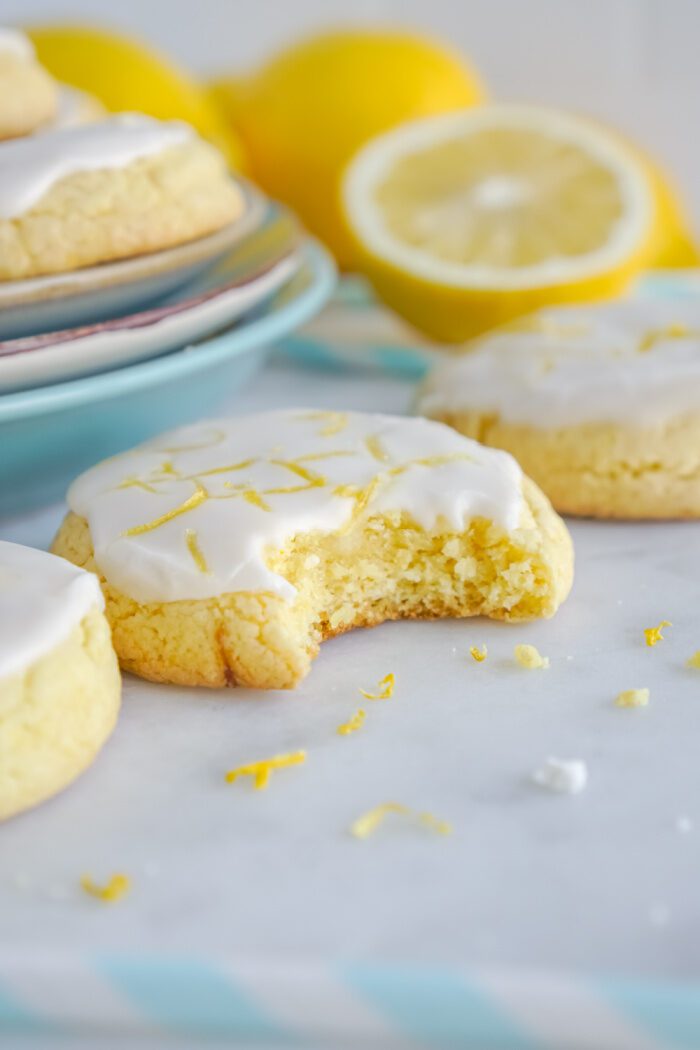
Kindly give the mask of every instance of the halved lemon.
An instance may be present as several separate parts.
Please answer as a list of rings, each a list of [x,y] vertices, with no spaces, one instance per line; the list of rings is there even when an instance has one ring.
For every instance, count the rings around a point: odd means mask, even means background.
[[[654,251],[655,203],[649,176],[640,160],[614,137],[591,122],[550,109],[496,104],[405,124],[371,141],[351,160],[342,181],[342,207],[356,249],[359,268],[368,275],[380,296],[406,319],[435,339],[456,342],[548,303],[590,300],[617,295],[645,264]]]

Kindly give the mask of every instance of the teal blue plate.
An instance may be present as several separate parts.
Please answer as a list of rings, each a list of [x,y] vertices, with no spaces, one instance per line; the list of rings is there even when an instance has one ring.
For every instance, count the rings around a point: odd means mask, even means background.
[[[69,482],[84,469],[99,460],[131,446],[167,428],[205,417],[230,398],[261,366],[273,344],[310,319],[324,305],[335,285],[335,267],[329,255],[318,243],[307,238],[301,247],[302,263],[292,280],[245,321],[194,346],[159,358],[106,373],[28,391],[0,396],[0,514],[7,515],[61,499]]]

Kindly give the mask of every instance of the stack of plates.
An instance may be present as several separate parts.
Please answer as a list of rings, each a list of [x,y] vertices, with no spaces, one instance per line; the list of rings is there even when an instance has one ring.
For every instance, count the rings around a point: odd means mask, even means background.
[[[213,412],[261,365],[270,346],[316,314],[332,291],[335,275],[332,261],[320,245],[304,235],[291,214],[247,186],[243,217],[217,233],[169,250],[61,275],[0,283],[0,513],[9,513],[60,497],[68,481],[88,465],[170,426],[188,422]]]

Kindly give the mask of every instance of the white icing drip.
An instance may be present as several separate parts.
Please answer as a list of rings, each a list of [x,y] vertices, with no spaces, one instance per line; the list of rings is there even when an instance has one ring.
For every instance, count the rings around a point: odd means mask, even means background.
[[[493,412],[506,422],[550,428],[604,422],[643,427],[700,411],[700,304],[689,300],[632,299],[586,308],[564,308],[548,310],[536,315],[543,327],[541,331],[501,331],[481,339],[473,351],[438,366],[428,378],[418,398],[418,411],[428,415],[465,411]]]
[[[24,671],[66,639],[70,633],[93,608],[104,608],[104,601],[97,578],[59,557],[21,545],[0,541],[0,680]]]
[[[76,172],[121,168],[143,157],[154,154],[183,142],[193,135],[192,129],[180,122],[162,122],[142,115],[125,114],[83,126],[62,128],[0,144],[0,218],[8,219],[15,218],[30,210],[56,182]]]
[[[425,420],[358,413],[322,413],[300,409],[212,421],[180,429],[94,467],[72,485],[67,498],[72,511],[88,520],[97,563],[110,584],[139,602],[201,599],[238,591],[268,591],[293,600],[296,588],[265,565],[265,551],[280,548],[296,533],[336,531],[349,521],[357,502],[350,494],[334,492],[339,485],[364,489],[378,477],[365,513],[405,511],[426,531],[438,525],[460,531],[470,519],[482,516],[512,531],[519,524],[522,505],[520,469],[510,455],[478,445],[445,426]],[[152,522],[182,506],[205,488],[211,498],[148,531],[126,536],[127,531]],[[391,470],[431,457],[443,457],[436,464],[412,464],[400,472]],[[295,492],[275,493],[279,488],[295,488]],[[244,463],[240,469],[216,470]]]
[[[20,31],[9,27],[0,27],[0,54],[5,53],[9,53],[21,59],[29,61],[33,59],[35,54],[33,46],[28,37]]]

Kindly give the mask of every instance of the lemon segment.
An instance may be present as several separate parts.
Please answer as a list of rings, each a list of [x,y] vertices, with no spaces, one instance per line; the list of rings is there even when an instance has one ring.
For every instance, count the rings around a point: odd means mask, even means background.
[[[432,337],[455,343],[546,303],[579,301],[617,295],[648,260],[654,248],[655,206],[652,187],[644,165],[612,136],[584,120],[538,107],[494,105],[406,124],[373,140],[354,157],[346,171],[341,189],[344,212],[362,266],[380,295],[405,318]]]

